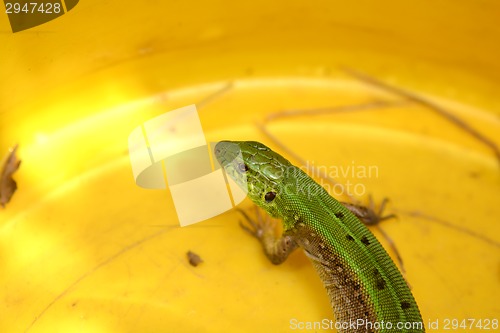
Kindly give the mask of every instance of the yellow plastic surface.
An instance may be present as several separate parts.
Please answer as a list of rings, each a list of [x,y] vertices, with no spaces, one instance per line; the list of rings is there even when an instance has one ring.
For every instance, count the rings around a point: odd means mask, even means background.
[[[500,145],[500,61],[499,1],[472,1],[250,1],[143,2],[90,0],[81,2],[66,15],[38,27],[12,35],[6,15],[0,14],[0,152],[18,142],[22,168],[15,174],[19,189],[0,216],[0,332],[291,332],[290,320],[311,322],[333,317],[321,283],[304,254],[297,252],[279,268],[268,263],[257,242],[238,228],[238,215],[232,211],[190,227],[179,228],[169,191],[149,191],[134,185],[127,149],[128,133],[147,119],[176,108],[197,102],[207,140],[259,140],[279,150],[279,146],[259,129],[260,124],[309,164],[346,170],[350,166],[376,166],[377,173],[365,178],[349,172],[337,182],[357,184],[364,202],[371,193],[377,202],[387,196],[391,201],[386,211],[400,217],[380,225],[394,241],[404,261],[408,279],[426,323],[438,321],[438,329],[427,328],[429,332],[443,331],[448,319],[500,320],[500,166],[489,148],[431,110],[357,80],[340,69],[351,68],[417,92],[443,106]],[[379,101],[397,101],[399,106],[345,113],[291,116],[265,122],[268,116],[284,110],[354,105]],[[189,249],[205,260],[199,267],[190,266],[185,255]],[[485,332],[475,326],[467,332]]]

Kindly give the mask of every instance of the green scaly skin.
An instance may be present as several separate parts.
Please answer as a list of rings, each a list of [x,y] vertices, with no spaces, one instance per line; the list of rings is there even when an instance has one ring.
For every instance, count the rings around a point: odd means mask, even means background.
[[[311,260],[321,278],[328,293],[340,332],[424,332],[422,319],[417,305],[404,279],[392,260],[375,237],[352,212],[337,201],[303,171],[294,166],[290,162],[261,143],[255,142],[240,142],[222,141],[217,144],[215,150],[216,157],[229,176],[246,191],[251,200],[273,217],[281,219],[283,223],[283,235],[277,240],[270,230],[263,229],[255,231],[255,235],[262,243],[265,253],[273,263],[278,264],[284,261],[292,250],[300,246]],[[410,325],[405,328],[398,325]]]

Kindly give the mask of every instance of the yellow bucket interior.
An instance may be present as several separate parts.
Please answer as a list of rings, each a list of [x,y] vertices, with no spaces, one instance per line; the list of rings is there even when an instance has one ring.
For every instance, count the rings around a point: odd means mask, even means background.
[[[386,211],[399,217],[379,225],[395,246],[376,228],[372,229],[394,259],[398,250],[428,331],[449,329],[466,321],[469,332],[483,332],[479,325],[493,327],[499,320],[500,278],[500,171],[495,149],[500,143],[500,33],[498,1],[301,1],[168,1],[154,2],[87,0],[53,21],[13,34],[6,15],[0,15],[0,147],[2,154],[17,143],[21,167],[14,175],[19,188],[0,214],[0,332],[294,332],[334,318],[323,285],[305,255],[298,250],[281,267],[269,264],[258,243],[237,225],[242,216],[233,210],[200,223],[181,229],[169,190],[146,190],[135,185],[128,153],[128,134],[147,120],[185,105],[196,104],[207,141],[254,140],[267,144],[298,165],[336,166],[335,181],[345,187],[353,183],[353,198],[367,204],[369,194],[378,202],[391,199]],[[192,250],[204,260],[198,267],[190,266],[185,254]],[[489,140],[480,139],[445,115],[450,114]],[[365,176],[353,171],[374,165],[376,173]],[[241,207],[252,209],[247,200]]]

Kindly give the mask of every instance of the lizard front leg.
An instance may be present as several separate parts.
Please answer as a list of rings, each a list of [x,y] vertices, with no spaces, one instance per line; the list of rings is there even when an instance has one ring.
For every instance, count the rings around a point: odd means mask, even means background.
[[[355,204],[343,202],[340,203],[348,209],[366,225],[368,226],[375,225],[385,220],[397,217],[393,214],[383,216],[383,212],[388,201],[387,197],[383,199],[379,207],[378,211],[375,210],[375,205],[370,195],[369,202],[369,206],[366,206]]]
[[[244,224],[240,221],[240,226],[247,232],[254,237],[259,240],[267,257],[273,264],[277,265],[283,263],[287,258],[298,246],[297,244],[291,235],[284,234],[280,237],[276,237],[275,224],[269,217],[263,218],[259,211],[257,206],[255,206],[256,212],[256,219],[251,219],[245,211],[238,209],[238,210],[245,218],[249,225]]]

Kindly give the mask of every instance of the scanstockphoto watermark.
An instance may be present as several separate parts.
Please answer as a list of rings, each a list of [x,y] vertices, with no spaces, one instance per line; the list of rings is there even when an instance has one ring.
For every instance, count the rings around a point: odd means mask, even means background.
[[[326,190],[330,194],[334,196],[340,196],[344,195],[361,197],[365,195],[367,191],[365,183],[366,179],[375,178],[379,178],[379,168],[375,165],[363,165],[357,164],[352,160],[350,164],[344,165],[333,165],[331,166],[317,165],[313,162],[307,161],[306,165],[297,167],[290,165],[284,168],[280,169],[271,164],[262,166],[259,171],[265,175],[273,175],[272,178],[279,179],[283,187],[282,190],[288,193],[301,193],[310,198],[318,195],[320,191]],[[305,173],[317,181],[319,185],[304,180],[305,178],[301,176],[301,173]],[[283,179],[289,180],[283,183]]]
[[[319,321],[301,321],[296,318],[290,319],[289,326],[291,330],[304,330],[309,331],[322,330],[343,331],[347,330],[358,331],[375,331],[384,330],[388,331],[392,330],[396,331],[407,330],[422,330],[424,326],[422,322],[419,321],[415,322],[407,322],[371,321],[364,319],[360,319],[345,321],[336,321],[326,318]]]
[[[347,195],[350,196],[362,196],[366,194],[366,187],[363,181],[367,179],[379,178],[379,167],[376,165],[369,165],[357,164],[353,159],[350,164],[336,165],[332,165],[328,166],[324,165],[316,165],[314,161],[306,161],[306,165],[299,167],[315,179],[319,180],[320,185],[331,194],[335,196]],[[332,184],[326,180],[329,180],[347,179],[343,184],[338,183]]]

